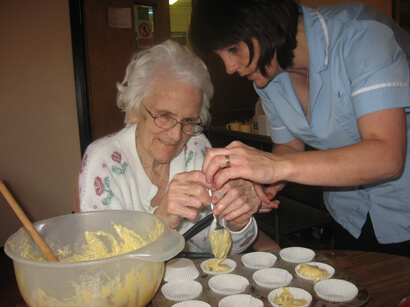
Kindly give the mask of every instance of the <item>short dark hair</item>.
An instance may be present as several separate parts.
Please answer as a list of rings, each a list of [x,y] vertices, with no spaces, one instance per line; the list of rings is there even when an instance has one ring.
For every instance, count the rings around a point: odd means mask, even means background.
[[[250,54],[249,65],[253,59],[254,53],[252,38],[256,39],[260,44],[261,52],[257,66],[262,75],[266,76],[266,67],[269,66],[276,52],[279,65],[284,69],[293,65],[294,51],[297,44],[296,38],[299,13],[299,5],[293,0],[196,0],[193,5],[189,35],[194,51],[202,56],[209,54],[215,51],[238,43],[242,41],[248,46]]]

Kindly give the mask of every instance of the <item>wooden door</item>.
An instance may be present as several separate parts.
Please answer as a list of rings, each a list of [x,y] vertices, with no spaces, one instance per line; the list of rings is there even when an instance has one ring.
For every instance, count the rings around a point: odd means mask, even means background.
[[[108,26],[108,7],[125,8],[130,8],[131,15],[133,11],[133,0],[84,0],[84,20],[86,47],[86,56],[88,77],[89,101],[89,110],[93,140],[96,139],[120,129],[124,126],[124,114],[120,111],[116,105],[116,83],[121,82],[124,77],[126,67],[131,57],[136,51],[135,28],[112,28]]]
[[[124,77],[126,68],[132,56],[136,53],[137,49],[134,12],[134,0],[84,0],[84,23],[88,86],[89,100],[89,113],[91,125],[91,134],[93,140],[119,130],[124,127],[124,113],[119,110],[116,104],[116,84],[122,81]],[[170,34],[168,0],[156,0],[154,1],[138,1],[138,4],[144,4],[154,6],[157,12],[155,20],[157,44],[169,38]],[[113,28],[108,26],[108,8],[130,8],[132,28]]]

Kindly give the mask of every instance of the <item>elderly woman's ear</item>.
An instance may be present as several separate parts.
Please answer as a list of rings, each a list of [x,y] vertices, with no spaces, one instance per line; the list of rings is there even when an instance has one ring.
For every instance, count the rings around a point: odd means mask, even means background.
[[[139,117],[139,112],[136,110],[132,110],[134,111],[130,111],[127,115],[128,118],[131,123],[138,123]]]

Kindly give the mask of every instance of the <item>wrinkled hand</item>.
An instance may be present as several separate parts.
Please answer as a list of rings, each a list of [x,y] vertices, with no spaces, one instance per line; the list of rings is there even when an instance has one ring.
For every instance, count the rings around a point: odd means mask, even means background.
[[[274,198],[277,194],[280,191],[284,188],[285,184],[286,183],[280,183],[269,185],[263,185],[255,183],[254,182],[255,189],[262,202],[260,207],[258,211],[258,213],[265,213],[269,212],[273,209],[275,209],[279,207],[280,201],[276,199],[276,201]]]
[[[219,189],[221,187],[230,180],[239,178],[246,179],[262,184],[270,184],[279,181],[279,172],[280,168],[278,165],[280,158],[274,154],[262,151],[250,146],[248,146],[238,141],[234,141],[224,148],[213,148],[208,151],[203,164],[202,170],[206,175],[206,179],[209,183],[214,182],[215,188]],[[227,167],[226,155],[230,157],[230,167]]]
[[[228,181],[222,188],[214,191],[212,198],[213,202],[216,204],[213,211],[215,214],[226,219],[230,230],[237,231],[241,230],[242,228],[246,226],[253,214],[257,212],[261,204],[261,201],[251,181],[240,179]]]
[[[155,212],[155,214],[165,219],[171,229],[177,228],[180,224],[182,219],[185,218],[193,220],[197,217],[201,208],[209,205],[211,201],[208,190],[210,186],[205,179],[205,175],[200,171],[193,171],[189,172],[181,173],[175,175],[169,184],[167,192],[163,200]]]

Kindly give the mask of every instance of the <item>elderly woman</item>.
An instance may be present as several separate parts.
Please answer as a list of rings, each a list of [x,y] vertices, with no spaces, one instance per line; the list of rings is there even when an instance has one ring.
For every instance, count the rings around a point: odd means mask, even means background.
[[[79,211],[106,210],[132,210],[152,213],[164,219],[172,229],[184,233],[211,212],[209,191],[212,187],[206,181],[205,175],[200,171],[206,153],[211,145],[202,133],[204,127],[209,121],[209,101],[213,94],[213,87],[205,64],[185,47],[169,40],[164,43],[137,54],[128,65],[123,83],[118,84],[117,104],[125,113],[126,127],[120,131],[93,142],[86,150],[78,177]],[[225,218],[232,237],[233,244],[231,254],[242,252],[252,244],[257,234],[257,226],[252,214],[258,210],[260,201],[251,183],[243,179],[229,182],[220,189],[214,192],[213,201],[217,203],[213,212]],[[186,243],[185,252],[210,252],[208,237],[213,224],[196,235]]]

